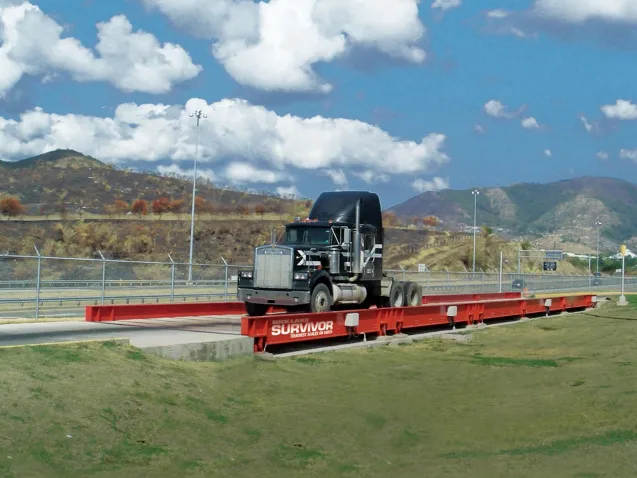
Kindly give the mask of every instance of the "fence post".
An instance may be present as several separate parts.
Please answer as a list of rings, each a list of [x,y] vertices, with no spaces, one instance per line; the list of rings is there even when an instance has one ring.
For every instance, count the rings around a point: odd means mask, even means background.
[[[38,320],[39,316],[40,295],[41,281],[41,256],[37,247],[34,245],[35,250],[38,258],[37,267],[36,293],[36,306],[35,319]]]
[[[502,292],[502,288],[503,262],[503,253],[501,250],[500,254],[499,273],[499,290],[500,294]]]
[[[224,258],[222,256],[221,258],[224,263],[225,267],[225,282],[224,299],[227,303],[228,299],[228,264]]]
[[[175,269],[175,263],[170,254],[169,252],[168,256],[171,262],[171,303],[175,302],[174,301],[174,289]]]
[[[402,272],[402,280],[405,281],[406,276],[406,272],[404,268],[403,268],[402,265],[399,266]]]
[[[105,299],[105,290],[106,268],[106,260],[100,250],[98,250],[98,252],[102,260],[102,274],[101,295],[101,304],[104,305]]]

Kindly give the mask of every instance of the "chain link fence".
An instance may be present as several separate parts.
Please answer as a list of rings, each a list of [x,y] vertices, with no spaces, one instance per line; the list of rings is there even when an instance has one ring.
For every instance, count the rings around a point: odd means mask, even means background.
[[[32,318],[81,316],[86,305],[162,303],[205,301],[235,301],[238,270],[253,267],[249,265],[228,264],[222,259],[222,264],[192,264],[174,262],[169,256],[170,262],[149,262],[100,259],[60,258],[39,256],[0,256],[0,318]],[[436,271],[388,270],[387,274],[399,280],[419,282],[425,294],[526,291],[530,293],[584,291],[599,292],[620,290],[622,275],[598,277],[591,275],[534,274]],[[637,290],[637,277],[625,277],[625,290]]]

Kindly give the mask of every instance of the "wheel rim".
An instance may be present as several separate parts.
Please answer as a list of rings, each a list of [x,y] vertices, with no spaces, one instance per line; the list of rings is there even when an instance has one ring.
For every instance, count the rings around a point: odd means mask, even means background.
[[[319,312],[327,310],[328,306],[328,298],[326,293],[321,291],[322,292],[317,293],[316,297],[315,298],[315,307],[316,311],[320,311]]]

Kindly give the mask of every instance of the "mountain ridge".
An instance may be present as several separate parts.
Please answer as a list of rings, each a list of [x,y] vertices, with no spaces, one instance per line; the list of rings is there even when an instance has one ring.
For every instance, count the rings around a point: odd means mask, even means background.
[[[425,192],[386,209],[402,219],[435,215],[450,226],[464,226],[473,224],[474,199],[471,190],[476,189],[480,192],[477,202],[478,224],[510,230],[513,234],[538,236],[550,234],[585,239],[589,244],[592,232],[596,236],[596,221],[601,221],[600,235],[614,244],[624,241],[636,243],[637,237],[637,218],[633,212],[637,206],[637,185],[626,180],[609,177],[585,176],[546,183],[519,182],[505,187],[482,187],[460,190],[447,189],[435,192]]]

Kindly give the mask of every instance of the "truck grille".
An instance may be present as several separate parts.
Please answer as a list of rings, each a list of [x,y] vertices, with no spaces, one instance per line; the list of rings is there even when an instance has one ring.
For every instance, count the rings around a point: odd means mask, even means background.
[[[259,288],[279,289],[291,289],[292,285],[293,251],[291,248],[283,247],[273,247],[269,246],[256,249],[254,275],[255,286]]]

